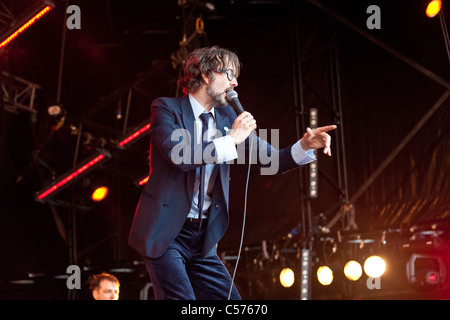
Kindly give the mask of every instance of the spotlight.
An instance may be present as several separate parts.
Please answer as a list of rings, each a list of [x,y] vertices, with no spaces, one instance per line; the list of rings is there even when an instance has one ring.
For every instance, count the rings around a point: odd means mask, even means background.
[[[88,199],[88,203],[93,201],[98,203],[102,201],[108,196],[109,190],[110,180],[108,176],[105,172],[101,170],[97,170],[97,171],[83,177],[80,185],[84,191],[84,196]]]
[[[50,105],[47,110],[49,115],[55,117],[59,116],[63,114],[64,110],[62,106],[63,105],[57,104],[52,104],[54,105]]]
[[[109,190],[110,189],[106,186],[101,186],[96,188],[95,189],[91,195],[91,199],[96,202],[99,202],[105,199],[108,194]]]
[[[288,288],[292,286],[295,280],[295,278],[293,270],[289,268],[284,268],[280,273],[279,277],[281,285],[286,288]]]
[[[346,263],[344,267],[344,273],[347,279],[351,280],[352,281],[356,281],[361,277],[362,273],[362,269],[361,265],[357,261],[351,260]]]
[[[375,278],[377,278],[383,275],[385,271],[386,267],[386,263],[385,262],[381,257],[377,256],[369,256],[371,257],[367,258],[364,264],[364,270],[366,274],[370,277]]]
[[[66,113],[64,107],[60,104],[51,104],[47,109],[47,111],[50,117],[51,125],[51,129],[52,131],[56,131],[63,127],[63,126],[65,122],[65,115]]]
[[[420,290],[430,291],[434,290],[438,287],[445,282],[446,273],[446,269],[444,264],[441,258],[439,257],[421,254],[413,254],[407,264],[406,269],[409,283],[414,287]]]
[[[442,1],[440,0],[433,0],[428,3],[426,10],[426,14],[429,18],[433,18],[434,17],[440,12],[442,5]]]
[[[333,273],[331,269],[327,266],[320,266],[317,271],[317,276],[319,283],[325,286],[326,286],[330,285],[333,281]]]

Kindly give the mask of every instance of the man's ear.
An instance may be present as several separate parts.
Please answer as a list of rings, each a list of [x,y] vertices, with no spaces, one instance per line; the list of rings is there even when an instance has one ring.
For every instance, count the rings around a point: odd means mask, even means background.
[[[210,78],[206,75],[203,73],[202,72],[202,77],[206,85],[209,85],[210,81]]]
[[[98,290],[94,290],[93,289],[92,294],[95,300],[97,300],[98,296]]]

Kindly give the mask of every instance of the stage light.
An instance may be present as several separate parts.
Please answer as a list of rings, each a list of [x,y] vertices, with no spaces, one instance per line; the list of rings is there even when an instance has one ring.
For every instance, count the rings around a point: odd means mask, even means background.
[[[325,286],[326,286],[330,285],[333,281],[333,273],[331,269],[327,266],[320,266],[317,271],[317,276],[319,283]]]
[[[63,114],[64,110],[62,106],[63,105],[57,104],[53,104],[55,105],[50,105],[47,110],[49,115],[55,117],[59,116]]]
[[[429,18],[433,18],[434,17],[440,12],[442,5],[442,1],[440,0],[433,0],[428,3],[426,10],[426,14]]]
[[[91,195],[91,199],[96,202],[99,202],[105,199],[108,194],[109,190],[110,189],[106,186],[102,186],[98,187],[93,191]]]
[[[7,32],[0,37],[0,49],[8,44],[16,38],[16,37],[27,29],[38,20],[54,8],[54,3],[50,1],[43,1],[39,6],[35,8],[27,14],[10,28]]]
[[[280,273],[279,277],[281,285],[286,288],[287,288],[292,286],[295,280],[294,272],[289,268],[284,268]]]
[[[436,256],[421,254],[413,254],[408,262],[406,266],[407,275],[409,283],[414,287],[419,290],[431,291],[437,289],[441,285],[445,283],[446,273],[446,269],[445,265],[443,261],[440,257]]]
[[[426,278],[427,283],[432,284],[437,284],[439,281],[439,275],[435,271],[431,271],[427,273]]]
[[[42,202],[55,195],[66,187],[75,180],[83,175],[94,167],[100,163],[102,163],[111,157],[110,153],[104,151],[99,154],[94,156],[85,162],[76,169],[65,174],[59,178],[55,180],[52,184],[36,194],[36,200]]]
[[[130,143],[134,141],[139,137],[148,132],[150,128],[150,123],[148,123],[121,141],[118,143],[119,148],[123,148]]]
[[[309,197],[312,198],[317,198],[318,196],[318,165],[317,161],[315,161],[309,164]],[[318,127],[318,111],[315,107],[310,109],[310,114],[309,125],[311,129],[314,129]],[[317,160],[317,150],[313,150],[314,156]]]
[[[367,258],[364,264],[364,271],[367,275],[368,276],[373,278],[377,278],[383,275],[386,269],[386,264],[384,260],[380,257],[378,256],[369,256],[371,257]]]
[[[149,178],[148,174],[147,176],[143,178],[138,180],[137,183],[138,186],[142,186],[142,185],[146,184]]]
[[[344,267],[344,273],[347,279],[351,280],[352,281],[356,281],[361,277],[362,273],[362,269],[361,265],[357,261],[351,260],[346,263]]]

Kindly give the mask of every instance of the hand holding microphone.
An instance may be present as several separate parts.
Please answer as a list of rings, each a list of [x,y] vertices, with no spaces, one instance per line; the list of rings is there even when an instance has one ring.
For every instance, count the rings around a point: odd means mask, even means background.
[[[227,100],[233,108],[238,115],[233,124],[232,129],[230,132],[230,135],[236,145],[242,143],[250,135],[252,131],[256,129],[256,121],[250,113],[245,111],[244,110],[238,98],[237,92],[233,90],[227,91]]]

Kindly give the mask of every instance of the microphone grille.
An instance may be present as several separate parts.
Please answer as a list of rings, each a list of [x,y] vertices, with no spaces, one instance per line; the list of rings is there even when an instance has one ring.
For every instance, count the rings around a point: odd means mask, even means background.
[[[234,90],[229,90],[226,95],[228,101],[232,101],[231,100],[238,97],[238,95],[236,91]]]

